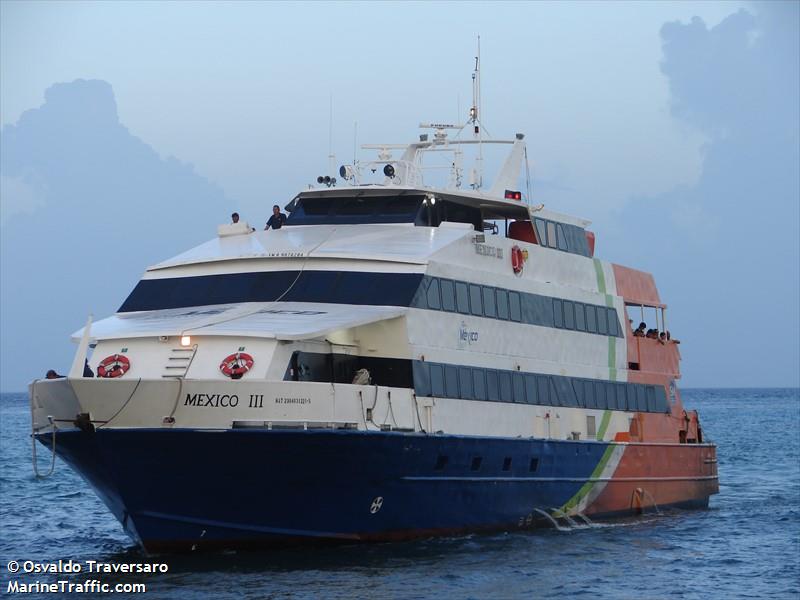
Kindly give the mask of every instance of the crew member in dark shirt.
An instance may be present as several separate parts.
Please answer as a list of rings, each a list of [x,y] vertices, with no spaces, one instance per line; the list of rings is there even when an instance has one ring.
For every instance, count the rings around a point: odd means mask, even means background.
[[[285,214],[281,213],[278,205],[273,205],[273,214],[266,223],[265,230],[272,229],[274,230],[279,229],[285,224],[287,218]]]

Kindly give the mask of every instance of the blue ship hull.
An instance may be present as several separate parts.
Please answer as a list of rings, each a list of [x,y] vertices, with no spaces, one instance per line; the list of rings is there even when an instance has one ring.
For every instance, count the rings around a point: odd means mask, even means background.
[[[223,431],[135,429],[102,429],[92,432],[73,430],[57,433],[57,454],[87,479],[129,534],[149,552],[255,547],[303,542],[389,540],[467,531],[518,529],[534,525],[547,513],[571,499],[591,475],[607,448],[608,443],[371,432],[316,430],[233,430]],[[50,435],[38,436],[43,444],[50,445]]]

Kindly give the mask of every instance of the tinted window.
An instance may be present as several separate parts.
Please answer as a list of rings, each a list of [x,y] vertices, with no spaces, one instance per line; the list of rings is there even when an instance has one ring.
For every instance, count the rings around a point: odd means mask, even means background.
[[[520,297],[519,293],[511,291],[513,292],[509,292],[510,316],[511,320],[519,322],[521,319],[521,306]]]
[[[337,207],[336,213],[339,215],[370,215],[375,211],[376,205],[374,200],[361,197],[362,198],[349,198],[343,199]]]
[[[427,290],[426,299],[428,308],[437,310],[441,309],[441,302],[439,288],[439,281],[435,278],[429,279],[429,286]]]
[[[594,306],[590,305],[585,305],[586,315],[586,330],[591,333],[597,333],[596,315],[596,311]]]
[[[567,329],[575,329],[575,316],[574,303],[570,301],[563,301],[564,319],[564,324]]]
[[[537,395],[539,400],[538,403],[544,405],[550,405],[551,403],[549,393],[549,378],[545,376],[537,376]]]
[[[551,377],[549,378],[550,388],[550,401],[553,406],[566,406],[563,400],[560,396],[557,389],[556,384],[557,378]]]
[[[496,307],[495,291],[494,288],[488,287],[483,287],[483,298],[484,314],[488,317],[493,318],[497,316]]]
[[[546,226],[545,222],[541,219],[535,219],[536,230],[537,236],[537,240],[539,244],[545,246],[547,245],[546,238]]]
[[[568,249],[567,244],[566,236],[565,235],[564,230],[561,224],[558,224],[557,227],[558,234],[557,241],[557,245],[558,249],[565,251]]]
[[[488,370],[486,373],[488,399],[495,401],[500,400],[500,395],[498,375],[496,371],[492,370]]]
[[[403,195],[393,196],[332,196],[328,195],[321,197],[306,197],[298,199],[294,208],[287,220],[287,225],[295,225],[329,223],[353,224],[358,223],[413,223],[424,197]]]
[[[482,295],[481,288],[479,285],[471,284],[469,286],[470,303],[471,313],[474,315],[483,316],[482,299]]]
[[[655,388],[652,386],[647,386],[646,388],[647,406],[649,411],[653,412],[657,411],[656,401],[655,394]]]
[[[553,299],[554,324],[556,328],[563,328],[564,324],[563,317],[563,312],[562,301],[557,299]]]
[[[462,366],[459,370],[460,398],[468,399],[474,399],[473,390],[473,382],[471,369]]]
[[[481,400],[487,400],[486,387],[485,371],[482,369],[475,368],[477,369],[472,369],[474,398]]]
[[[409,196],[403,196],[405,197],[390,198],[382,208],[381,212],[385,214],[394,214],[392,215],[402,214],[415,215],[420,202],[419,197]]]
[[[457,309],[459,313],[465,314],[469,314],[469,304],[468,291],[467,284],[462,282],[456,282],[455,287],[456,287],[456,291]]]
[[[591,381],[583,381],[584,389],[584,397],[586,408],[597,408],[597,403],[595,397],[594,386]]]
[[[431,364],[430,367],[431,387],[432,396],[445,397],[444,371],[442,365]]]
[[[580,331],[586,331],[585,310],[583,303],[575,302],[575,328]]]
[[[627,399],[627,411],[637,411],[636,400],[636,386],[632,384],[626,385]]]
[[[575,396],[573,387],[569,378],[565,377],[557,377],[554,382],[558,391],[559,403],[563,406],[575,407],[580,405],[579,404]]]
[[[608,408],[608,406],[605,395],[605,388],[602,382],[598,381],[594,382],[595,396],[596,407],[600,409],[604,409]]]
[[[501,395],[501,400],[508,402],[513,402],[512,388],[511,375],[510,373],[501,371],[499,374],[500,388]]]
[[[458,377],[458,369],[454,366],[445,366],[445,377],[446,393],[448,397],[455,398],[459,398]]]
[[[608,333],[607,324],[607,312],[605,307],[596,307],[597,323],[597,332],[604,335]]]
[[[441,291],[442,306],[445,311],[455,312],[455,289],[453,280],[443,279],[441,281],[440,279]]]
[[[317,198],[315,199],[305,199],[301,200],[298,206],[291,214],[293,217],[297,211],[297,208],[306,215],[311,216],[316,216],[327,215],[330,211],[334,203],[334,198]]]
[[[605,383],[606,391],[606,395],[607,407],[612,410],[616,408],[616,391],[613,383]]]
[[[508,293],[504,290],[498,289],[497,292],[497,309],[498,317],[502,319],[507,320],[509,316]]]
[[[618,322],[616,310],[613,308],[608,308],[607,314],[608,318],[608,334],[614,336],[619,336],[619,331]]]
[[[556,230],[555,223],[548,221],[547,224],[547,245],[552,248],[556,248]]]
[[[572,383],[578,407],[586,407],[583,380],[572,379]]]
[[[625,384],[616,384],[617,409],[622,410],[626,410],[627,404],[626,399],[626,395]]]
[[[636,384],[636,391],[637,401],[636,399],[637,410],[644,412],[647,411],[647,406],[645,390],[643,385]]]
[[[524,376],[520,373],[513,373],[513,398],[514,402],[522,403],[526,403],[525,392],[525,380]]]
[[[538,403],[537,397],[536,384],[536,379],[534,375],[525,375],[525,390],[528,404],[534,404]]]

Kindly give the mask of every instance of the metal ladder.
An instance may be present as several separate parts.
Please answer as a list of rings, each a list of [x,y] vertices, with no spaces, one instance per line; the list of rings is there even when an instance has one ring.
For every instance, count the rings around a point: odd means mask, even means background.
[[[185,377],[196,353],[197,345],[195,345],[190,348],[172,348],[170,356],[168,358],[168,363],[165,367],[165,371],[162,375],[162,378],[166,378],[181,379]]]

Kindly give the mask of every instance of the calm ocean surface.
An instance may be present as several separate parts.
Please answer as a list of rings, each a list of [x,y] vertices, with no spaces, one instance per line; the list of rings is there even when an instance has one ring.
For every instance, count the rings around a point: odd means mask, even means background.
[[[148,591],[141,598],[431,598],[537,598],[542,597],[645,598],[800,598],[800,389],[699,390],[683,390],[686,407],[698,409],[706,437],[718,444],[720,491],[707,510],[667,513],[568,531],[542,530],[534,532],[471,536],[400,543],[253,553],[233,553],[150,558],[169,563],[169,573],[156,575],[100,575],[103,583],[144,582]],[[27,396],[20,394],[0,395],[0,589],[5,597],[10,578],[20,582],[53,581],[67,576],[10,575],[6,566],[9,560],[139,562],[145,560],[87,485],[59,460],[52,478],[36,481],[31,470]],[[39,457],[43,468],[50,453],[40,446]],[[91,578],[84,573],[73,581]]]

